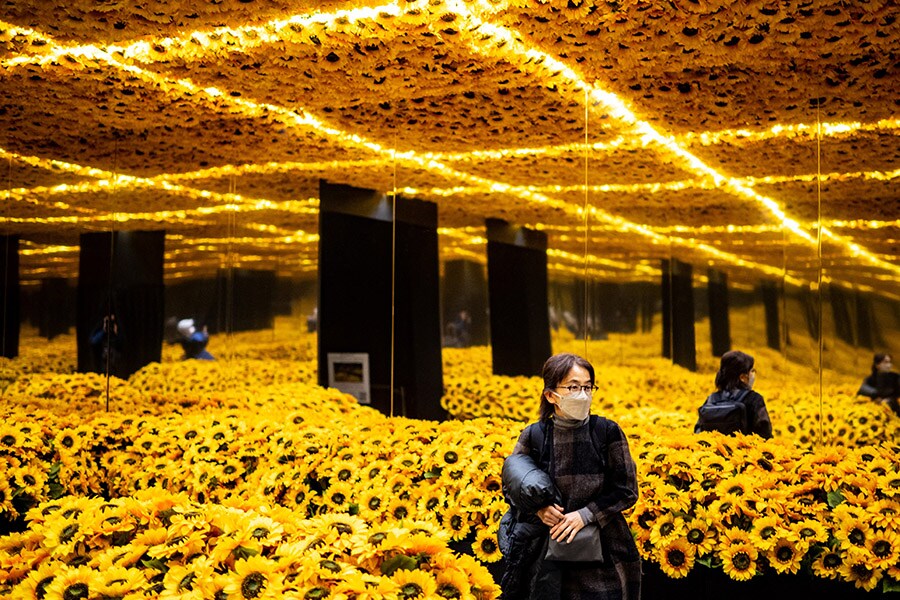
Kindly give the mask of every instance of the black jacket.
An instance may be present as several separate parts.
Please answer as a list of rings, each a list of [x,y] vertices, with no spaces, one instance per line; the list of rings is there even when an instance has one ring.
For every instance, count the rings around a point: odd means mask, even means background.
[[[539,598],[558,598],[558,583],[546,569],[543,561],[549,538],[549,529],[535,514],[537,510],[550,504],[561,502],[560,495],[548,474],[540,468],[530,455],[514,454],[505,459],[501,475],[504,494],[510,508],[501,520],[498,535],[498,543],[507,563],[500,585],[504,599]]]

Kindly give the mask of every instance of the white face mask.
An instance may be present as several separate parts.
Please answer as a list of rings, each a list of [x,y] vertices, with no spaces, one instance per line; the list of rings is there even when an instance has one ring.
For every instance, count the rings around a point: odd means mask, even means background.
[[[592,397],[583,391],[580,391],[575,394],[563,396],[553,392],[559,399],[556,408],[557,412],[561,417],[580,421],[586,419],[589,415],[590,408]]]

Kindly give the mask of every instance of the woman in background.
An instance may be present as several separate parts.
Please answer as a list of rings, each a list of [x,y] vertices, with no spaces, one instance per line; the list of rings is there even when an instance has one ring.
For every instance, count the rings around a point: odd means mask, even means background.
[[[900,404],[897,403],[900,396],[900,374],[893,372],[892,358],[891,354],[875,354],[873,359],[872,372],[863,382],[857,394],[871,398],[890,407],[896,415],[900,415]]]
[[[756,380],[755,358],[743,352],[734,350],[726,353],[721,357],[720,366],[715,378],[716,392],[710,395],[699,410],[699,418],[695,428],[695,433],[707,431],[719,431],[726,434],[741,433],[746,435],[755,434],[767,439],[771,438],[773,434],[771,421],[763,397],[752,389]]]

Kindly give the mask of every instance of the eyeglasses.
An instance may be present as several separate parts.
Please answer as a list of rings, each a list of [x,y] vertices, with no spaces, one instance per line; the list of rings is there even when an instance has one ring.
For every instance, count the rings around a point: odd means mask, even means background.
[[[556,386],[556,389],[564,389],[573,394],[578,393],[580,390],[588,394],[591,394],[600,388],[594,384],[581,386],[582,385]]]

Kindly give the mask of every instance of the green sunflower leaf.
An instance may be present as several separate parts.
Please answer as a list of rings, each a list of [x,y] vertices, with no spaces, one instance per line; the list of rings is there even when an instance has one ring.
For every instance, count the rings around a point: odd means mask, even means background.
[[[844,501],[844,498],[840,491],[841,490],[835,490],[827,493],[827,499],[828,505],[830,508],[834,508],[839,505]]]
[[[414,558],[403,555],[398,555],[384,561],[380,568],[382,574],[389,576],[393,575],[398,570],[407,570],[411,571],[417,569],[418,565],[418,561]]]

